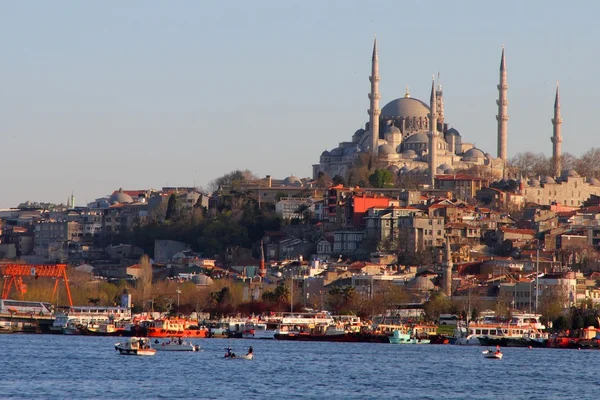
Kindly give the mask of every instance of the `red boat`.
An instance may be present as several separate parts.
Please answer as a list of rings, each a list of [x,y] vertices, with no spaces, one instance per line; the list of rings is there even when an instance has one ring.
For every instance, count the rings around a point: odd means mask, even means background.
[[[191,321],[184,319],[160,319],[150,322],[146,328],[148,337],[157,338],[177,337],[194,338],[206,338],[208,335],[208,329],[194,324],[197,321]]]

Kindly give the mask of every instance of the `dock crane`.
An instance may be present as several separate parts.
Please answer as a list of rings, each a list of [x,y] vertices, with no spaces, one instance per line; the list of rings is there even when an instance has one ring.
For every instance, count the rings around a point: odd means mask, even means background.
[[[53,300],[58,288],[59,278],[63,278],[70,307],[73,306],[66,268],[67,264],[62,264],[46,265],[42,264],[38,265],[16,264],[5,264],[0,266],[0,275],[4,278],[3,281],[1,299],[8,299],[13,283],[22,300],[26,291],[26,286],[23,282],[23,277],[32,277],[35,279],[42,277],[47,277],[56,278],[52,295]]]

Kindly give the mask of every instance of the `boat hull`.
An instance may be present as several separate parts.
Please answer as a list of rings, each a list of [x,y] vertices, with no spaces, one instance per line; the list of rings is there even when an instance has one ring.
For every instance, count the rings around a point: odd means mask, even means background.
[[[193,338],[204,338],[208,337],[208,329],[197,329],[192,330],[188,329],[182,330],[156,329],[158,328],[148,328],[147,332],[147,336],[153,338],[168,338],[172,337]]]
[[[336,342],[356,342],[379,343],[390,343],[390,338],[386,335],[362,333],[348,333],[337,335],[326,335],[304,334],[298,334],[290,333],[288,334],[275,334],[273,338],[277,340],[300,341]]]

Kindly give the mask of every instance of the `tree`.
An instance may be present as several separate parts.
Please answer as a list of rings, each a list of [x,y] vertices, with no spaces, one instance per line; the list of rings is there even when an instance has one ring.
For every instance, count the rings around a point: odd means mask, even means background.
[[[568,300],[568,296],[566,287],[556,286],[549,286],[542,291],[538,299],[538,310],[546,321],[552,321],[559,317],[563,312]]]
[[[226,174],[221,177],[217,178],[210,182],[208,186],[209,190],[214,191],[221,187],[231,187],[238,186],[243,183],[253,180],[257,179],[257,176],[247,169],[243,170],[235,170],[230,172]]]
[[[368,179],[372,187],[381,188],[387,187],[392,184],[394,180],[393,175],[389,170],[385,169],[377,169],[374,173],[370,175]]]
[[[438,291],[432,291],[429,300],[425,303],[423,308],[426,318],[431,321],[437,321],[440,314],[446,313],[450,310],[451,306],[451,302],[442,292]]]
[[[152,266],[148,255],[144,255],[139,259],[140,271],[138,278],[137,286],[141,293],[141,299],[142,303],[147,300],[147,296],[149,295],[152,288],[152,281],[153,275]]]
[[[177,198],[176,194],[172,193],[169,197],[168,202],[166,213],[165,220],[170,220],[176,217],[178,209]]]
[[[334,186],[341,185],[345,185],[345,179],[340,175],[335,175],[333,178],[333,182],[332,182]]]
[[[590,178],[593,177],[597,178],[600,177],[600,148],[591,148],[578,159],[575,163],[575,168],[580,175]]]

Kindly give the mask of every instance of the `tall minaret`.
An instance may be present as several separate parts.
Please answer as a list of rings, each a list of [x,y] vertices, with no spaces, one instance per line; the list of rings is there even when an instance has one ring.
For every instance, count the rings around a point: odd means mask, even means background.
[[[553,135],[551,138],[553,145],[553,168],[555,176],[556,177],[560,176],[561,170],[561,145],[562,141],[561,130],[561,125],[563,121],[560,115],[560,103],[559,86],[557,81],[557,83],[554,106],[554,118],[552,119],[553,129]]]
[[[443,289],[446,296],[450,297],[452,293],[452,273],[453,265],[451,253],[450,242],[449,237],[446,240],[446,254],[445,258],[446,260],[444,273],[443,280]]]
[[[369,125],[371,133],[371,152],[374,156],[378,155],[379,125],[379,117],[380,113],[379,104],[379,100],[380,96],[378,88],[379,80],[378,63],[377,40],[375,36],[372,57],[372,69],[371,76],[369,77],[371,84],[371,91],[369,94],[370,104],[370,108],[368,111],[370,118]]]
[[[499,99],[497,100],[498,110],[498,114],[496,118],[498,122],[498,157],[506,163],[507,157],[507,122],[509,118],[507,111],[508,104],[507,95],[507,91],[508,87],[507,82],[507,75],[505,57],[505,51],[503,45],[500,67],[500,82],[497,86],[499,93]]]
[[[437,128],[437,114],[436,109],[437,107],[435,87],[435,75],[432,80],[432,85],[430,99],[430,103],[429,124],[430,130],[427,135],[429,139],[428,145],[429,159],[429,169],[430,183],[433,188],[435,181],[435,174],[437,166],[437,150],[436,146]]]
[[[438,71],[438,83],[436,92],[437,110],[436,109],[438,116],[438,123],[440,124],[442,133],[444,130],[444,112],[443,95],[442,86],[440,80],[440,74]]]

